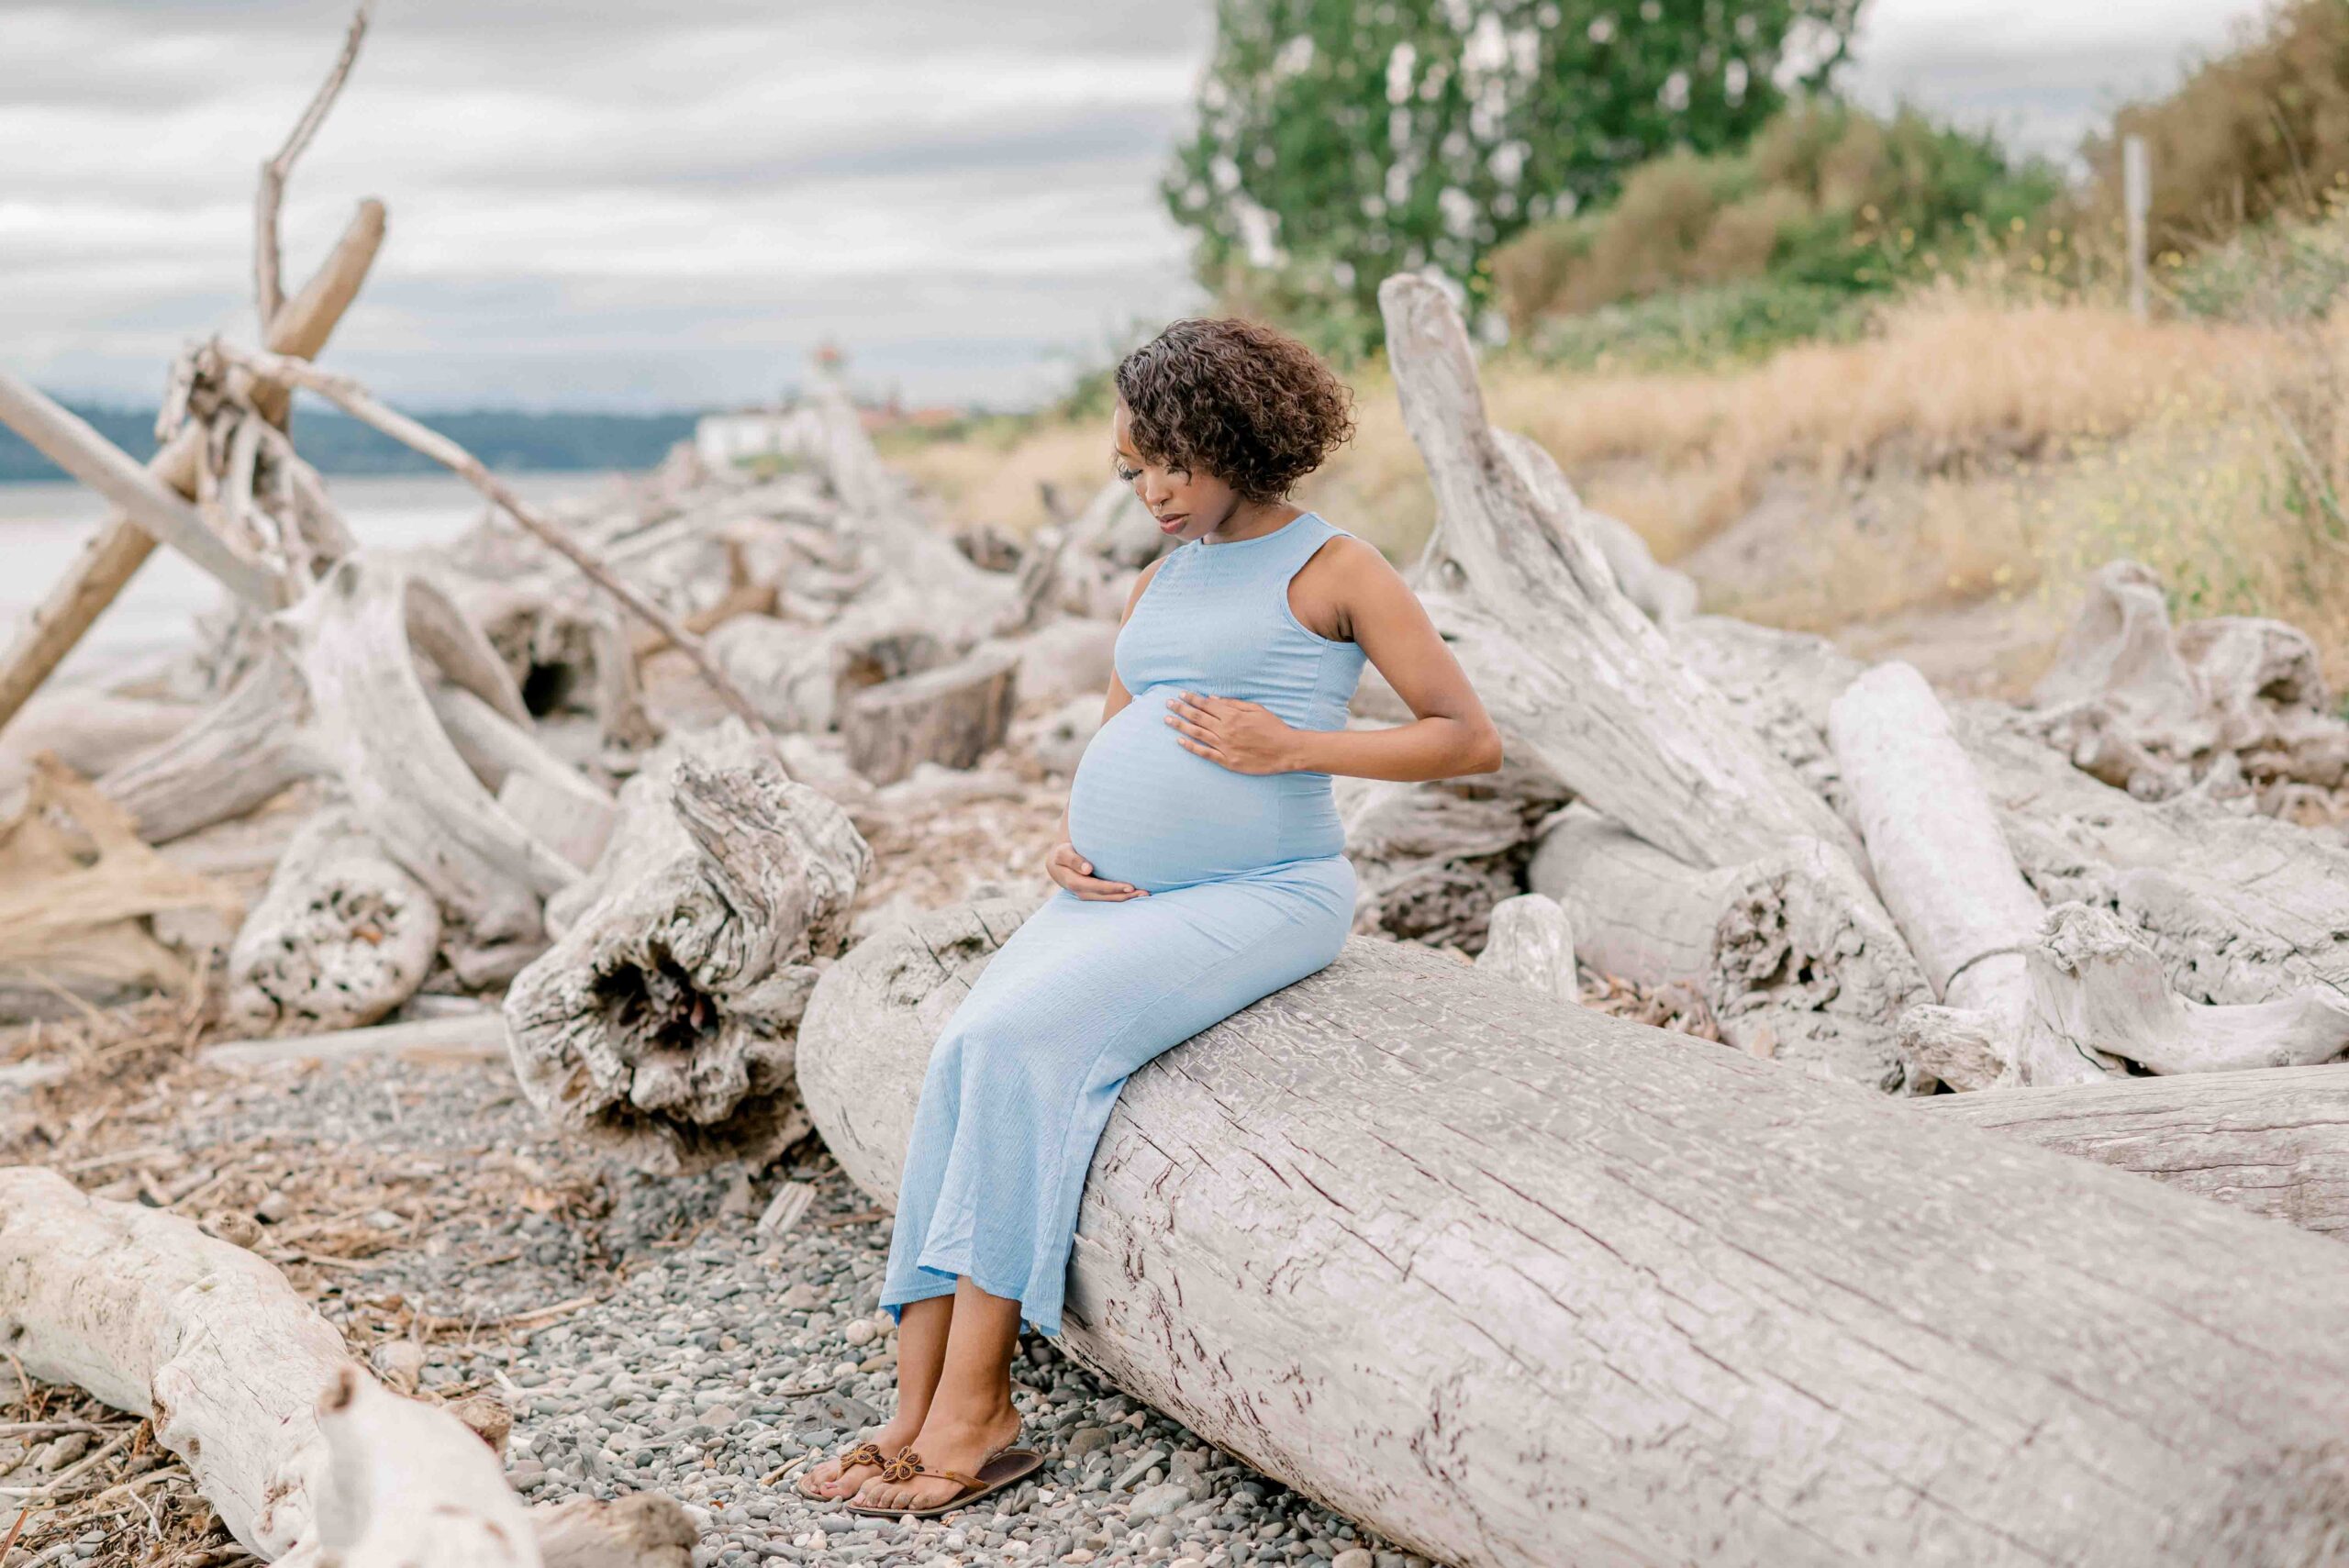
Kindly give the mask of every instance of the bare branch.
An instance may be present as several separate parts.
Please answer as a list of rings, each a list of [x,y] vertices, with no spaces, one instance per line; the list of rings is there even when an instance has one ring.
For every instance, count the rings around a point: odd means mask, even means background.
[[[373,0],[360,0],[337,61],[276,155],[262,166],[255,214],[255,271],[257,311],[262,333],[265,339],[283,302],[278,222],[284,184],[293,166],[317,132],[351,71],[368,26]]]
[[[278,583],[265,568],[242,555],[216,534],[198,512],[152,473],[72,413],[14,376],[0,371],[0,418],[44,455],[109,500],[157,540],[171,545],[239,596],[267,610],[279,607]]]
[[[91,540],[75,562],[37,606],[0,657],[0,728],[6,725],[118,595],[155,547],[155,539],[128,517],[117,517]],[[387,216],[380,201],[362,201],[337,247],[309,283],[286,304],[268,328],[267,344],[274,352],[312,357],[320,350],[362,285],[384,235]],[[147,467],[167,488],[183,496],[194,494],[205,444],[202,431],[178,423]],[[254,390],[252,403],[273,424],[284,420],[291,390],[266,384]]]
[[[722,699],[758,735],[772,733],[757,710],[709,656],[701,639],[652,600],[614,574],[605,562],[574,540],[562,526],[531,507],[460,444],[377,401],[361,384],[320,370],[302,360],[238,350],[216,341],[213,349],[224,361],[261,380],[305,388],[334,403],[347,414],[459,473],[525,529],[571,562],[632,613],[662,631],[688,658]]]

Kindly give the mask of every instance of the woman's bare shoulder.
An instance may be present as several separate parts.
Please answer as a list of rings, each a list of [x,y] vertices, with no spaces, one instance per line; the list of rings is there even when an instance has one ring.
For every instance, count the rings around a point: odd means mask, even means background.
[[[1141,596],[1167,558],[1162,555],[1145,565],[1137,575],[1130,588],[1120,620],[1130,617]]]

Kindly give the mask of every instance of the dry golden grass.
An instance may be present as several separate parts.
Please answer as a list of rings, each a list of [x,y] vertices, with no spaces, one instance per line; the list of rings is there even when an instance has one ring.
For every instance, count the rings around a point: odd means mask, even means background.
[[[1111,440],[1106,419],[1080,424],[1022,424],[1009,420],[992,424],[962,439],[896,446],[885,454],[941,502],[954,521],[969,523],[990,522],[1021,538],[1048,520],[1039,484],[1051,484],[1063,506],[1081,506],[1111,475]]]
[[[1487,410],[1496,424],[1526,432],[1553,452],[1591,503],[1625,518],[1667,560],[1687,557],[1714,608],[1823,632],[1944,606],[2032,595],[2067,613],[2085,573],[2118,555],[2133,555],[2165,574],[2181,617],[2244,612],[2288,618],[2316,636],[2335,677],[2349,674],[2349,547],[2326,536],[2349,525],[2302,496],[2349,494],[2349,324],[2315,333],[2188,322],[2142,322],[2101,306],[1995,302],[1951,292],[1910,301],[1860,343],[1798,346],[1757,366],[1709,374],[1564,373],[1501,358],[1485,369]],[[1299,496],[1399,561],[1415,554],[1432,519],[1432,495],[1384,372],[1359,375],[1357,437]],[[961,514],[1021,526],[1035,517],[1039,477],[1089,495],[1105,437],[1090,426],[1038,428],[1012,439],[929,450],[912,464]]]
[[[1572,474],[1621,458],[1665,472],[1667,483],[1644,475],[1621,487],[1594,482],[1590,499],[1631,521],[1666,558],[1683,553],[1752,507],[1771,474],[1789,467],[1833,481],[1892,457],[1929,472],[1957,471],[1980,459],[2040,456],[2067,439],[2113,439],[2186,404],[2221,408],[2236,395],[2231,389],[2273,358],[2273,336],[2246,328],[2139,323],[2120,310],[2045,305],[2004,308],[1960,298],[1915,303],[1890,317],[1880,334],[1854,344],[1795,347],[1750,370],[1717,375],[1496,376],[1487,393],[1495,421],[1524,430],[1547,447]]]

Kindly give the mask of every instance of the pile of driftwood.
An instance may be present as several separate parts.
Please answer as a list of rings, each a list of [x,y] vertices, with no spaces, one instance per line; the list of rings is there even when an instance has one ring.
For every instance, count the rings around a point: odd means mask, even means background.
[[[687,452],[584,516],[546,516],[449,439],[312,363],[359,293],[386,230],[383,204],[366,201],[313,280],[288,297],[280,284],[276,214],[287,177],[357,60],[368,19],[362,6],[339,62],[261,181],[254,288],[263,347],[204,342],[174,365],[156,455],[142,465],[27,384],[0,373],[0,418],[119,509],[0,659],[0,965],[10,1011],[118,1000],[224,969],[228,1010],[251,1040],[211,1050],[215,1061],[246,1060],[293,1036],[300,1054],[492,1038],[552,1125],[653,1173],[770,1156],[808,1130],[794,1086],[794,1033],[821,967],[840,952],[872,855],[860,827],[951,802],[1006,738],[1026,684],[1031,743],[1070,763],[1097,716],[1123,577],[1121,516],[1102,506],[989,569],[925,518],[875,454],[846,392],[828,382],[805,402],[788,451],[763,475],[702,473]],[[693,1533],[666,1499],[526,1510],[500,1478],[501,1421],[474,1423],[383,1390],[268,1262],[173,1216],[80,1194],[44,1171],[0,1172],[0,1326],[24,1369],[149,1417],[242,1545],[269,1560],[352,1563],[682,1565]],[[293,394],[317,395],[463,475],[492,507],[479,528],[445,550],[388,551],[352,528],[291,433]],[[47,678],[160,542],[217,579],[227,603],[182,654],[92,686],[50,687]],[[1034,712],[1034,697],[1090,689],[1093,718]]]
[[[1075,1351],[1220,1444],[1445,1561],[2298,1561],[2336,1524],[2333,1432],[2349,1377],[2318,1305],[2349,1284],[2349,1256],[2310,1236],[2349,1221],[2335,1061],[2349,1042],[2349,849],[2294,818],[2343,786],[2349,749],[2304,638],[2276,622],[2170,625],[2142,568],[2110,567],[2032,707],[1943,704],[1906,665],[1860,670],[1820,641],[1698,614],[1692,585],[1578,499],[1542,450],[1486,422],[1466,334],[1437,285],[1405,276],[1383,290],[1395,375],[1441,511],[1415,581],[1508,740],[1499,775],[1433,785],[1340,781],[1363,933],[1333,968],[1250,1009],[1135,1078],[1090,1174],[1069,1311]],[[384,240],[384,208],[368,201],[313,281],[288,298],[278,281],[276,203],[360,49],[364,8],[340,63],[261,182],[254,282],[264,346],[203,343],[175,366],[156,456],[142,466],[26,385],[0,375],[0,417],[121,509],[0,663],[0,763],[18,758],[24,798],[0,834],[0,967],[95,1000],[175,983],[215,945],[239,1025],[306,1053],[469,1034],[497,1046],[553,1127],[654,1173],[768,1158],[815,1127],[858,1181],[887,1198],[934,1029],[1027,903],[852,916],[880,873],[868,840],[906,817],[1069,772],[1097,724],[1119,606],[1160,540],[1121,486],[1029,539],[948,536],[877,455],[844,388],[820,377],[770,463],[711,473],[686,451],[594,506],[544,514],[443,437],[315,364]],[[0,1320],[26,1367],[150,1416],[242,1542],[263,1557],[368,1562],[367,1519],[423,1507],[450,1521],[432,1562],[682,1562],[674,1511],[524,1513],[461,1421],[380,1390],[265,1263],[190,1226],[14,1172],[0,1195]],[[304,389],[463,474],[493,509],[450,549],[395,553],[361,537],[288,430]],[[185,653],[95,692],[43,683],[158,541],[217,577],[228,606]],[[1699,998],[1728,1050],[1575,1007],[1586,973]],[[2265,1224],[2095,1164],[2121,1165],[2301,1228]],[[1355,723],[1408,717],[1372,673]]]

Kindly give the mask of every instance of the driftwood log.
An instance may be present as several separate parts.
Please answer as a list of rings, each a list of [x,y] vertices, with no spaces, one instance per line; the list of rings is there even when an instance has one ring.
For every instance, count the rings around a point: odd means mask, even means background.
[[[1742,865],[1702,870],[1686,865],[1577,803],[1558,815],[1542,832],[1525,873],[1529,887],[1561,903],[1574,925],[1580,957],[1601,973],[1653,986],[1685,984],[1709,1002],[1724,1040],[1742,1050],[1812,1073],[1889,1093],[1931,1093],[1935,1080],[1914,1070],[1898,1040],[1898,1019],[1933,994],[1899,933],[1842,852],[1814,840],[1795,840]]]
[[[1917,1068],[1963,1088],[2093,1082],[2123,1060],[2160,1073],[2327,1062],[2349,1049],[2349,1001],[2328,986],[2255,1003],[2212,1005],[2173,995],[2155,954],[2110,912],[2074,903],[2047,913],[2015,866],[1988,796],[1927,684],[1913,668],[1895,662],[1866,672],[1832,704],[1830,738],[1885,899],[1940,998],[1940,1006],[1912,1009],[1901,1021],[1901,1038]]]
[[[1914,1102],[1921,1112],[2014,1136],[2041,1146],[2143,1173],[2179,1189],[2320,1233],[2349,1233],[2349,1068],[2338,1064],[2203,1073],[2174,1077],[2130,1077],[2062,1087],[1931,1095]]]
[[[769,744],[733,723],[669,742],[622,791],[619,822],[594,873],[549,904],[548,917],[560,939],[518,976],[505,1002],[510,1055],[525,1093],[547,1120],[570,1136],[611,1148],[643,1170],[665,1173],[696,1169],[724,1158],[770,1155],[806,1131],[792,1075],[796,1026],[817,975],[812,961],[839,950],[856,885],[870,867],[871,852],[844,811],[823,795],[786,778]]]
[[[276,864],[268,891],[239,930],[228,961],[231,1016],[243,1027],[264,1030],[291,1026],[310,1033],[371,1025],[405,1001],[425,979],[440,941],[439,905],[425,887],[393,862],[347,810],[322,811],[303,827]]]
[[[239,1543],[263,1560],[324,1568],[560,1568],[621,1537],[567,1514],[564,1555],[541,1555],[534,1517],[507,1485],[496,1455],[453,1414],[387,1393],[351,1360],[340,1333],[298,1296],[273,1265],[168,1211],[88,1197],[61,1177],[37,1167],[0,1169],[0,1333],[28,1376],[77,1385],[109,1405],[150,1418],[157,1441],[186,1462],[201,1492]],[[686,1553],[669,1548],[620,1560],[640,1568],[685,1568]]]
[[[1064,1342],[1072,1353],[1226,1449],[1414,1549],[1459,1565],[1593,1563],[2285,1564],[2320,1560],[2344,1523],[2336,1459],[2349,1357],[2331,1326],[2349,1260],[2323,1241],[2091,1164],[2000,1140],[1699,1042],[1553,1003],[1421,950],[1356,938],[1332,967],[1263,1000],[1144,1068],[1128,1083],[1085,1184]],[[801,1092],[836,1156],[867,1192],[891,1202],[930,1040],[1021,906],[992,905],[941,914],[863,943],[826,973],[801,1029]]]
[[[1578,800],[1667,859],[1693,871],[1759,868],[1752,878],[1703,886],[1715,917],[1687,927],[1702,947],[1720,947],[1704,929],[1722,917],[1753,929],[1735,962],[1709,962],[1698,977],[1707,1002],[1746,1047],[1862,1084],[1914,1087],[1894,1040],[1894,1013],[1874,1004],[1904,995],[1912,969],[1873,889],[1856,836],[1809,779],[1770,745],[1676,646],[1688,606],[1657,601],[1672,637],[1629,598],[1571,487],[1544,450],[1487,425],[1466,332],[1449,299],[1433,281],[1404,274],[1380,285],[1388,346],[1406,422],[1433,481],[1441,518],[1418,571],[1423,599],[1518,757],[1549,772]],[[1639,932],[1653,917],[1638,887],[1611,883],[1628,895],[1616,900],[1535,886],[1569,905],[1577,936],[1598,951],[1617,924]],[[1757,883],[1767,891],[1722,911],[1713,895]],[[1797,931],[1782,913],[1793,905],[1805,911]]]
[[[881,785],[903,779],[924,761],[951,768],[968,768],[1002,741],[1017,702],[1018,649],[995,640],[956,662],[854,690],[841,705],[837,720],[851,764],[871,782]]]
[[[1858,852],[1850,832],[1786,764],[1768,751],[1623,593],[1547,453],[1487,424],[1469,341],[1458,313],[1434,281],[1399,274],[1380,285],[1389,353],[1407,425],[1426,462],[1442,516],[1421,578],[1441,598],[1431,608],[1508,741],[1553,773],[1577,797],[1673,856],[1697,867],[1741,863],[1800,836]]]

